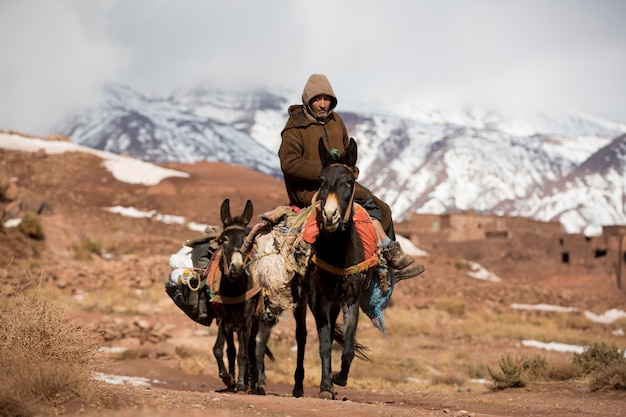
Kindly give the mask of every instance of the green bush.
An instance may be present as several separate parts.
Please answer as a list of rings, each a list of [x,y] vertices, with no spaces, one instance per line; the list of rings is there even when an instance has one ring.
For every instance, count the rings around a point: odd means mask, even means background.
[[[579,354],[574,354],[574,363],[580,366],[583,370],[584,374],[589,374],[595,371],[600,370],[615,365],[626,364],[626,359],[624,356],[624,350],[619,349],[615,344],[610,344],[603,342],[601,343],[595,343],[584,348],[583,352]]]
[[[17,227],[19,231],[30,238],[38,240],[42,240],[45,236],[43,226],[39,217],[39,216],[32,212],[26,210],[20,223]]]
[[[523,358],[515,357],[508,354],[500,358],[499,363],[500,371],[494,370],[488,367],[488,371],[493,381],[488,386],[489,390],[496,391],[508,388],[517,388],[526,386],[526,382],[522,379],[523,363]]]
[[[534,379],[545,379],[548,374],[548,361],[544,356],[536,355],[530,358],[522,357],[521,362],[524,373],[530,377]]]

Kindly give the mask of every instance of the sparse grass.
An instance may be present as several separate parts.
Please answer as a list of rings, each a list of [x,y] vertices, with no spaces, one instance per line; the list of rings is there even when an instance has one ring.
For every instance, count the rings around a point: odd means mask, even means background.
[[[161,287],[156,286],[148,288],[144,290],[139,290],[130,288],[120,287],[113,282],[108,284],[98,291],[88,293],[80,300],[72,300],[80,309],[87,312],[108,314],[113,313],[118,313],[130,315],[149,315],[153,313],[154,305],[164,298],[164,293]]]
[[[194,375],[200,375],[210,364],[214,364],[215,360],[212,355],[208,355],[205,351],[202,355],[199,354],[187,357],[182,362],[180,366],[183,372]]]
[[[552,316],[529,315],[523,316],[513,312],[498,313],[491,311],[468,311],[466,319],[454,325],[455,332],[470,335],[481,341],[488,342],[495,339],[502,339],[521,340],[528,339],[546,342],[558,341],[562,343],[582,346],[600,342],[602,337],[595,333],[586,332],[587,329],[572,328],[565,323],[558,315]]]
[[[612,323],[615,328],[618,329],[626,329],[626,317],[620,317]]]
[[[118,353],[111,354],[115,359],[120,360],[128,360],[135,359],[148,358],[151,348],[150,346],[139,346],[127,349],[126,349]]]
[[[567,315],[565,322],[565,327],[570,329],[579,330],[586,330],[591,328],[593,324],[590,320],[583,315],[579,314],[574,315]]]
[[[499,360],[499,370],[489,369],[489,373],[493,381],[487,388],[494,391],[510,388],[525,387],[529,382],[543,380],[552,380],[563,381],[578,378],[584,375],[590,375],[589,386],[592,392],[606,387],[614,389],[626,390],[626,359],[624,355],[624,351],[618,348],[613,344],[597,343],[586,347],[582,353],[574,355],[573,360],[568,363],[563,361],[555,362],[549,362],[545,357],[537,355],[533,357],[504,355]]]
[[[181,345],[183,346],[176,346],[175,349],[177,355],[183,359],[185,359],[196,356],[206,356],[207,352],[206,350],[202,350],[185,345]]]
[[[441,310],[446,312],[453,316],[460,317],[464,316],[466,312],[466,306],[465,301],[461,299],[456,297],[449,297],[438,300],[435,306],[439,310]]]
[[[445,385],[457,387],[460,387],[464,385],[466,381],[466,377],[457,373],[440,373],[442,374],[437,374],[433,376],[430,380],[431,384],[436,385]]]
[[[79,244],[73,245],[74,255],[74,259],[82,261],[90,261],[93,254],[98,256],[102,256],[102,243],[97,240],[91,240],[90,238],[86,238]]]
[[[390,308],[386,310],[386,317],[385,321],[387,326],[387,333],[393,335],[411,335],[430,334],[433,322],[432,311],[424,310],[402,309]]]
[[[582,368],[578,365],[574,363],[570,360],[559,360],[555,361],[551,361],[548,365],[547,373],[546,375],[549,380],[556,381],[563,381],[580,377],[583,373]]]

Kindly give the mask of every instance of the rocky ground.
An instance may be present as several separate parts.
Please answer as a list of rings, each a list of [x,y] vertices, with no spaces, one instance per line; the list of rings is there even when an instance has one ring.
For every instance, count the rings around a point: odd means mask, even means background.
[[[605,389],[591,393],[583,381],[537,382],[523,388],[491,392],[484,383],[467,382],[459,386],[423,384],[409,372],[409,365],[392,361],[392,351],[429,368],[428,357],[437,357],[437,372],[445,371],[447,362],[480,363],[490,360],[494,364],[503,353],[543,355],[557,360],[572,354],[540,351],[522,346],[519,340],[502,337],[486,337],[466,331],[474,314],[495,317],[511,313],[511,303],[546,304],[577,307],[600,313],[611,308],[625,308],[624,295],[610,280],[587,275],[584,270],[570,270],[531,279],[511,272],[498,283],[469,278],[453,253],[433,253],[416,259],[426,265],[426,273],[414,280],[398,283],[387,316],[387,333],[381,334],[365,319],[359,325],[359,338],[367,344],[376,364],[389,362],[385,372],[357,360],[353,366],[353,379],[346,388],[337,387],[338,401],[317,400],[317,367],[313,359],[306,369],[310,376],[304,399],[291,398],[290,381],[281,376],[293,363],[293,319],[287,317],[278,325],[271,342],[280,355],[276,364],[268,365],[269,395],[264,397],[218,392],[223,388],[211,352],[216,329],[196,325],[175,307],[162,288],[169,271],[168,260],[184,241],[197,235],[183,224],[168,224],[153,218],[131,218],[102,210],[116,205],[167,214],[175,214],[202,224],[218,224],[219,207],[224,198],[230,198],[234,212],[249,198],[255,203],[255,216],[285,202],[282,182],[241,168],[221,164],[169,165],[190,173],[190,178],[171,178],[153,186],[137,186],[116,181],[95,156],[78,153],[51,155],[0,150],[1,170],[14,186],[13,199],[26,193],[49,208],[41,216],[46,238],[36,242],[10,227],[0,234],[1,294],[9,295],[17,285],[27,282],[55,286],[66,299],[71,318],[96,329],[103,348],[143,349],[144,355],[122,359],[114,354],[103,354],[102,374],[146,378],[141,385],[110,386],[130,402],[113,410],[101,409],[87,414],[95,416],[132,416],[207,415],[318,416],[342,413],[353,416],[619,416],[626,410],[625,392]],[[206,360],[193,367],[175,351],[180,346],[206,351]],[[615,327],[594,324],[588,329],[589,339],[610,336]],[[85,415],[82,404],[73,401],[57,411],[70,416]],[[307,357],[316,357],[316,330],[310,325]],[[442,302],[461,304],[461,314],[442,314]],[[379,386],[364,383],[371,369],[381,373]],[[533,322],[550,313],[517,312]],[[622,335],[612,338],[622,349],[626,344]]]

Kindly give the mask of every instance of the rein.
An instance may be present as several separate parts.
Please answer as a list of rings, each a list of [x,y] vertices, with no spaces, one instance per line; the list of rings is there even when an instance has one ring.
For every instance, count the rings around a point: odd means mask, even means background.
[[[342,224],[346,224],[349,220],[352,213],[352,210],[356,188],[356,184],[352,189],[351,197],[346,207],[342,220]],[[312,196],[311,206],[315,207],[317,203],[317,199],[319,195],[319,190]],[[333,164],[329,166],[339,165],[344,167],[352,172],[348,166],[341,164]]]
[[[379,264],[379,256],[376,254],[358,264],[343,268],[336,267],[328,263],[314,254],[311,257],[311,261],[319,267],[335,275],[345,277],[358,274],[367,270]],[[348,203],[342,219],[342,228],[345,228],[345,226],[351,218],[353,209],[356,186],[354,186]],[[314,195],[312,199],[312,206],[315,207],[317,203],[317,199],[319,195],[319,189]],[[346,165],[340,164],[332,164],[335,165],[340,165],[350,170]]]

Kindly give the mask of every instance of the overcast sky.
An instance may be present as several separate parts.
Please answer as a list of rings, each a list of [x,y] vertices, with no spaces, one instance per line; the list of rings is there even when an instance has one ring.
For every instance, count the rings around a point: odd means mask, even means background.
[[[389,102],[412,101],[422,105],[452,107],[468,105],[506,111],[524,111],[563,106],[626,123],[626,0],[329,0],[91,0],[0,0],[0,130],[14,130],[46,136],[70,111],[97,104],[100,87],[108,82],[123,83],[142,93],[162,95],[203,83],[227,87],[244,87],[250,85],[283,86],[300,92],[310,73],[327,73],[339,99],[339,110],[358,110],[364,101]]]

